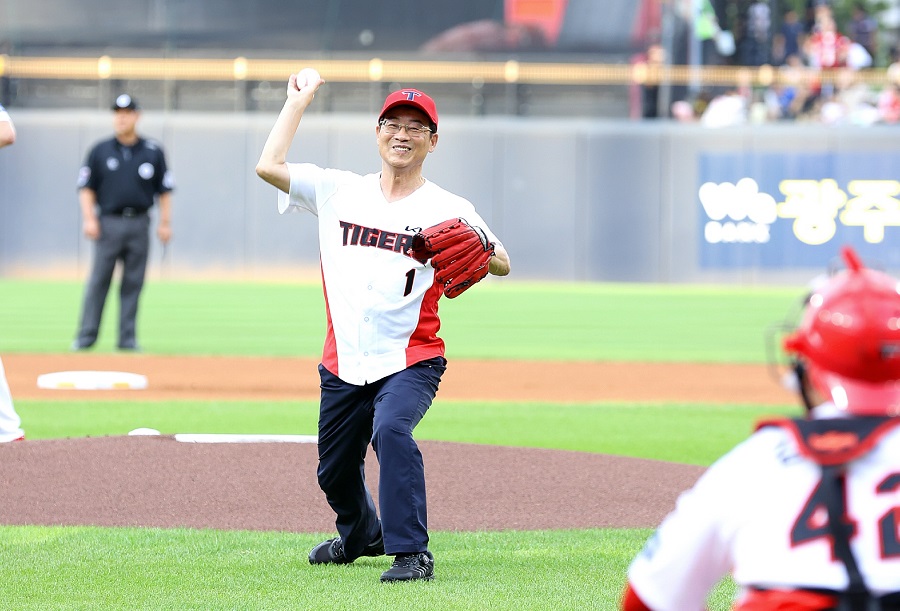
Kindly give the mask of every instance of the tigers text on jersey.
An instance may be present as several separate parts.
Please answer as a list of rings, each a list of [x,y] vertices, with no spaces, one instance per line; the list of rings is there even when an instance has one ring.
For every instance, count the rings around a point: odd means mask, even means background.
[[[798,440],[782,427],[764,427],[711,466],[691,489],[680,496],[674,511],[668,515],[629,568],[628,581],[641,600],[654,611],[690,611],[704,609],[708,592],[729,572],[744,592],[751,587],[791,590],[801,587],[844,591],[849,583],[845,567],[835,554],[827,525],[827,514],[820,489],[821,467],[799,452]],[[896,425],[880,438],[872,450],[847,464],[846,481],[847,518],[856,527],[850,543],[869,589],[877,595],[900,590],[900,426]]]
[[[379,174],[360,175],[346,171],[321,168],[312,164],[289,164],[291,182],[289,195],[279,192],[278,211],[283,212],[294,207],[308,210],[318,217],[319,246],[328,324],[322,363],[328,370],[348,383],[360,385],[386,377],[422,360],[444,355],[444,345],[439,336],[438,300],[443,292],[429,263],[421,264],[406,253],[413,235],[418,231],[450,218],[461,217],[485,230],[490,241],[499,242],[469,201],[453,194],[428,181],[409,196],[394,202],[386,201],[381,191]]]

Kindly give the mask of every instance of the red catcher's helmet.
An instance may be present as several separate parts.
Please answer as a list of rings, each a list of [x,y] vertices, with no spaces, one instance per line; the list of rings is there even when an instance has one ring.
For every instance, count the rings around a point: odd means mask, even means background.
[[[811,385],[825,396],[831,397],[837,408],[856,415],[900,415],[900,297],[897,280],[882,272],[865,268],[857,254],[850,247],[843,247],[842,254],[848,269],[836,275],[812,294],[798,329],[783,340],[786,353],[802,357]]]

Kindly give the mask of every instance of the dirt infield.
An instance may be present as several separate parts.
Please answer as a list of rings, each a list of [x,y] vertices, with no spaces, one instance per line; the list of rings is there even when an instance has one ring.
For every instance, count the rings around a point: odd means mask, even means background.
[[[180,443],[170,436],[40,440],[0,445],[0,522],[18,524],[184,527],[312,532],[333,532],[333,517],[315,481],[316,446],[290,443],[224,444]],[[697,479],[702,467],[576,452],[421,441],[429,493],[429,527],[434,530],[487,530],[654,526],[672,507],[678,493]],[[318,378],[315,360],[293,359],[71,354],[67,355],[5,355],[3,359],[14,398],[101,400],[252,399],[257,401],[318,398]],[[441,400],[516,400],[568,402],[605,401],[657,401],[786,404],[795,400],[774,382],[763,367],[747,365],[676,365],[609,363],[549,363],[452,360],[441,384],[435,409]],[[109,370],[141,373],[149,378],[146,390],[89,391],[37,389],[37,375],[69,370]],[[377,497],[377,470],[373,455],[366,469],[370,487]]]

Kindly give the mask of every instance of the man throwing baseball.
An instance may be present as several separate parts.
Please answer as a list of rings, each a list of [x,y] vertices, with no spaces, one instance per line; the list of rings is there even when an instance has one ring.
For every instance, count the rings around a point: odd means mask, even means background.
[[[848,267],[810,294],[799,327],[784,339],[783,348],[792,360],[791,372],[807,412],[804,418],[761,421],[755,433],[709,468],[690,491],[685,492],[630,567],[621,609],[628,611],[690,611],[703,609],[710,590],[729,572],[741,590],[733,608],[742,611],[809,611],[822,610],[877,611],[900,610],[900,326],[900,297],[897,280],[866,267],[851,249],[842,252]]]
[[[320,256],[326,304],[327,332],[320,369],[321,393],[318,432],[318,482],[335,514],[338,537],[320,543],[308,555],[311,564],[348,564],[362,556],[394,555],[392,566],[380,576],[383,582],[434,579],[434,558],[429,548],[423,459],[412,433],[433,401],[446,365],[443,342],[439,337],[438,303],[440,296],[457,297],[487,274],[508,275],[511,265],[505,249],[469,201],[444,190],[423,177],[423,162],[438,144],[438,115],[434,100],[418,89],[402,89],[388,95],[374,127],[375,140],[381,159],[381,171],[364,176],[305,163],[287,163],[285,159],[304,112],[324,81],[311,68],[289,78],[285,103],[264,146],[256,170],[262,179],[278,188],[279,210],[298,209],[312,213],[318,220]],[[364,462],[370,442],[380,463],[378,511],[364,479]]]

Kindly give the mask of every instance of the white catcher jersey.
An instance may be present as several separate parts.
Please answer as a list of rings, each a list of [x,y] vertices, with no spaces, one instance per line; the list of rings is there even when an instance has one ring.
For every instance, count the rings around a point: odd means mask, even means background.
[[[797,438],[782,427],[763,427],[710,467],[692,488],[680,495],[674,511],[667,516],[628,570],[629,583],[643,602],[655,611],[691,611],[704,609],[708,592],[729,572],[745,594],[750,586],[786,590],[799,587],[844,590],[849,583],[845,567],[835,554],[828,530],[824,500],[820,489],[821,467],[800,453]],[[873,449],[848,464],[846,475],[847,518],[856,526],[850,544],[869,589],[877,595],[900,590],[900,426],[895,426],[877,440]]]
[[[348,383],[359,385],[378,380],[418,362],[444,354],[444,342],[436,335],[439,329],[438,304],[443,288],[435,282],[433,268],[428,264],[422,264],[405,254],[415,232],[451,218],[460,217],[484,230],[491,241],[500,243],[469,201],[453,194],[428,181],[412,194],[398,201],[387,202],[382,193],[379,174],[360,175],[346,171],[321,168],[312,164],[289,164],[291,181],[289,195],[279,191],[278,208],[281,213],[293,208],[307,210],[318,217],[319,246],[328,324],[322,363],[329,371]]]

